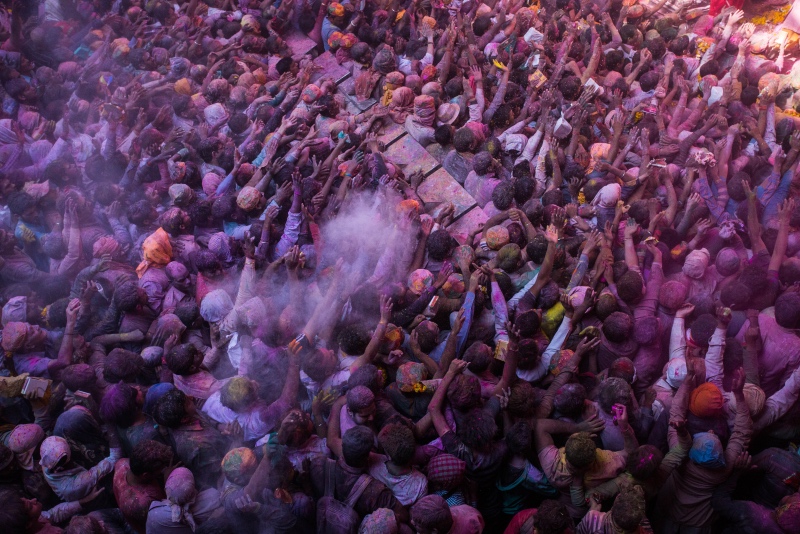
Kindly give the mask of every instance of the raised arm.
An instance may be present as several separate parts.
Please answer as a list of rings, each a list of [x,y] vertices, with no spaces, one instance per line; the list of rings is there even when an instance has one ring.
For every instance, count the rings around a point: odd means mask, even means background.
[[[369,364],[377,353],[381,343],[382,343],[392,311],[393,303],[391,299],[388,295],[380,295],[380,320],[363,355],[362,355],[351,365],[350,369],[351,373],[363,365]]]
[[[795,207],[795,203],[794,199],[790,198],[781,203],[778,209],[779,229],[769,265],[768,270],[777,272],[783,262],[788,244],[789,224],[790,217],[793,212]]]
[[[66,325],[57,359],[48,363],[48,371],[51,377],[55,377],[59,371],[72,364],[73,360],[75,327],[81,307],[79,299],[75,298],[68,303],[66,310]],[[7,366],[10,359],[7,359],[6,364]]]
[[[448,369],[437,388],[428,406],[428,413],[430,414],[432,422],[437,433],[441,437],[451,430],[446,420],[443,408],[445,396],[450,385],[457,375],[462,373],[468,367],[468,362],[461,360],[453,360],[449,365]]]

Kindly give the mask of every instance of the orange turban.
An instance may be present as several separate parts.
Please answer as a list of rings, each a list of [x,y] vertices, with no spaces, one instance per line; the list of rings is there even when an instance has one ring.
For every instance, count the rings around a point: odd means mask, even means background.
[[[192,95],[192,91],[191,84],[187,78],[182,78],[176,82],[175,82],[174,86],[174,90],[179,94],[190,96]]]
[[[694,390],[691,395],[689,407],[691,413],[699,417],[710,417],[719,414],[724,405],[723,395],[717,386],[711,383],[707,382],[701,385]]]
[[[150,266],[165,266],[172,260],[172,248],[168,235],[161,227],[152,234],[146,238],[142,246],[143,252],[143,260],[135,270],[140,279]]]

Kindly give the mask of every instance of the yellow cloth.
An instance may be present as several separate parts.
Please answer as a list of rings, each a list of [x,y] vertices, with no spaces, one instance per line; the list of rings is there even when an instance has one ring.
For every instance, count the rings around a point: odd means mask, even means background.
[[[167,233],[161,228],[145,239],[142,246],[143,250],[143,260],[135,270],[140,279],[150,266],[165,266],[172,260],[172,247]]]

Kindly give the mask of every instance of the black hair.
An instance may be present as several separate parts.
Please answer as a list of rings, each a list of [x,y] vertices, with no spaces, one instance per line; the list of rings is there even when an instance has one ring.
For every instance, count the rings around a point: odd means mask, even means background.
[[[14,215],[20,215],[32,207],[36,207],[37,203],[35,198],[27,193],[18,191],[12,193],[8,196],[7,203],[10,212]]]
[[[195,360],[197,356],[197,350],[192,343],[186,343],[177,346],[170,350],[165,356],[165,361],[168,368],[176,375],[185,375],[189,373],[194,365]]]
[[[107,383],[115,383],[120,381],[127,382],[133,382],[144,367],[144,362],[141,356],[137,353],[120,348],[113,348],[106,357],[103,367],[103,376]]]
[[[430,234],[426,246],[430,258],[436,261],[443,261],[449,258],[454,248],[458,246],[458,242],[450,235],[448,231],[444,229],[440,229]]]
[[[289,71],[293,65],[294,61],[291,57],[287,56],[282,58],[276,63],[275,67],[277,74],[283,74]]]
[[[342,437],[342,456],[347,465],[353,467],[361,467],[365,465],[374,444],[375,437],[373,431],[364,426],[358,425],[346,431]]]
[[[169,428],[176,428],[181,424],[186,415],[186,407],[185,409],[186,396],[183,392],[177,389],[171,389],[165,393],[158,401],[154,413],[154,418],[158,424],[163,425]]]
[[[138,477],[147,474],[151,474],[160,473],[164,468],[169,466],[172,460],[173,454],[172,449],[167,445],[153,440],[145,439],[136,444],[130,454],[130,469],[133,474]]]

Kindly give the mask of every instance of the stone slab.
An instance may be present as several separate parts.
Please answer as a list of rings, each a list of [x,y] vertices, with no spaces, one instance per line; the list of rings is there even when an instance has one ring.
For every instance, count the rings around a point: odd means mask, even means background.
[[[332,78],[337,84],[341,83],[344,79],[350,76],[350,70],[346,64],[340,65],[336,60],[335,56],[328,51],[321,54],[313,61],[320,69],[313,72],[310,79],[314,83],[323,78]]]
[[[284,39],[287,45],[292,50],[292,57],[295,59],[299,59],[307,54],[317,46],[315,41],[311,39],[306,35],[298,31],[292,31],[286,35]]]
[[[369,109],[377,103],[377,100],[373,99],[367,99],[359,102],[355,96],[344,93],[339,90],[340,93],[344,98],[346,110],[353,115],[357,115]]]
[[[469,233],[488,220],[488,216],[484,212],[479,206],[475,206],[447,227],[447,229],[454,238],[461,244],[466,244],[467,237]]]
[[[422,200],[427,204],[434,203],[438,205],[449,202],[453,204],[455,209],[454,216],[456,218],[460,217],[476,204],[475,200],[463,188],[445,169],[439,168],[425,178],[418,188],[417,193]]]
[[[438,166],[438,162],[414,139],[409,134],[401,138],[389,146],[386,150],[385,155],[391,162],[399,166],[407,177],[419,170],[426,174],[430,173],[434,168]]]
[[[385,119],[388,124],[382,127],[378,136],[379,141],[383,142],[387,146],[399,139],[401,137],[406,134],[404,126],[396,123],[389,118]]]

